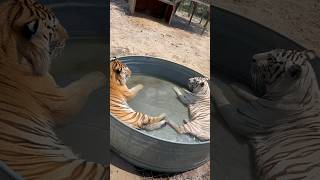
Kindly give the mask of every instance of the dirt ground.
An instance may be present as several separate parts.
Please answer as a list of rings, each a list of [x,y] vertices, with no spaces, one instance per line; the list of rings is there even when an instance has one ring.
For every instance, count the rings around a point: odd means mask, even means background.
[[[198,24],[199,20],[194,18],[191,26],[187,26],[187,17],[182,19],[181,12],[176,12],[179,16],[174,19],[172,26],[169,26],[160,20],[151,17],[147,15],[139,14],[138,13],[133,16],[130,16],[128,10],[128,4],[123,0],[111,0],[110,9],[110,36],[111,56],[136,55],[141,55],[157,57],[172,61],[176,63],[181,64],[197,71],[207,76],[210,76],[210,39],[208,31],[202,36],[200,35],[201,29]]]
[[[295,41],[307,48],[314,50],[320,55],[320,0],[309,0],[305,1],[297,0],[214,0],[213,5],[230,11],[259,23],[270,28]]]
[[[210,77],[210,39],[208,30],[201,36],[202,27],[199,23],[200,19],[194,17],[191,24],[188,26],[188,18],[186,13],[178,11],[170,27],[162,21],[140,13],[136,13],[132,16],[129,12],[128,7],[128,3],[123,0],[111,0],[110,5],[110,51],[111,57],[118,57],[130,55],[137,55],[159,57],[188,67],[206,76]],[[139,179],[151,179],[158,176],[148,172],[143,172],[128,164],[122,159],[112,152],[111,171],[111,179],[115,180],[120,179],[132,180]],[[172,175],[159,175],[165,179],[172,179],[181,180],[188,179],[201,180],[210,179],[210,161],[204,165],[194,170],[180,174]]]

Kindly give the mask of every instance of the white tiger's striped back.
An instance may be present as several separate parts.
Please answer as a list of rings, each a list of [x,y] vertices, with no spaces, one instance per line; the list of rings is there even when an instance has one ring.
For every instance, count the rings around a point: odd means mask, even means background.
[[[255,102],[250,102],[254,105],[257,112],[269,112],[269,116],[274,115],[273,119],[262,119],[269,122],[268,126],[261,124],[261,127],[265,127],[263,132],[250,136],[250,142],[254,150],[258,173],[262,179],[271,180],[288,180],[292,179],[315,180],[319,179],[320,175],[320,92],[317,79],[313,69],[309,61],[311,60],[308,55],[309,51],[276,50],[274,55],[275,61],[284,62],[280,65],[285,66],[292,65],[301,67],[301,74],[299,78],[287,76],[287,71],[281,72],[282,76],[278,75],[278,79],[275,79],[263,96]],[[281,85],[289,81],[287,87]],[[276,70],[270,77],[274,75],[278,73]],[[285,69],[280,67],[278,70]]]
[[[200,91],[197,91],[192,93],[188,93],[184,96],[191,101],[188,105],[190,121],[189,119],[189,122],[183,125],[184,131],[190,133],[195,136],[202,140],[210,140],[210,91],[208,83],[206,78],[198,77],[194,77],[196,78],[192,78],[197,82],[192,83],[195,85],[189,84],[189,87],[195,89],[197,85],[198,87],[202,81],[204,84]]]

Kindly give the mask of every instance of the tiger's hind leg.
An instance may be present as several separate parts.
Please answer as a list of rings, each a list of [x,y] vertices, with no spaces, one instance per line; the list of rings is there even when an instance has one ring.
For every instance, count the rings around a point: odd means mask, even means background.
[[[160,114],[161,115],[154,117],[150,117],[149,115],[148,119],[149,117],[149,122],[147,123],[152,124],[156,123],[160,122],[160,121],[165,119],[166,118],[166,114],[164,113]]]
[[[161,120],[161,121],[151,124],[145,125],[141,128],[148,131],[150,131],[162,128],[166,123],[166,121],[165,120]]]
[[[184,126],[179,126],[174,123],[170,121],[167,121],[168,125],[174,129],[177,133],[182,134],[186,133],[185,128],[184,130]]]
[[[158,129],[162,127],[166,124],[165,117],[166,119],[166,115],[167,114],[163,113],[158,116],[154,117],[149,116],[145,114],[144,113],[144,118],[141,123],[140,126],[141,129],[144,129],[149,131]]]

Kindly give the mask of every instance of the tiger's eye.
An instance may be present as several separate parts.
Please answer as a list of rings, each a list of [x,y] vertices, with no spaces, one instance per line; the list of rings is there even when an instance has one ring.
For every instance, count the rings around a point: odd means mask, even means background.
[[[121,72],[120,68],[119,70],[118,68],[116,71],[117,74],[120,74]]]

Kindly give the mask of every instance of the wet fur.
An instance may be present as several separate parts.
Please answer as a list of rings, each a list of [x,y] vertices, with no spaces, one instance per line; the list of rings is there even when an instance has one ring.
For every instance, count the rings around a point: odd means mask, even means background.
[[[210,90],[207,78],[201,77],[195,77],[189,79],[189,87],[192,92],[185,90],[183,95],[179,88],[175,87],[174,89],[179,99],[182,103],[188,107],[190,118],[190,120],[184,120],[184,124],[178,126],[168,120],[168,124],[180,134],[188,134],[192,135],[196,137],[202,141],[206,141],[210,140]]]
[[[92,179],[96,180],[107,179],[109,172],[107,165],[89,162],[76,156],[69,148],[62,143],[53,130],[54,126],[58,124],[65,124],[67,119],[78,112],[82,108],[91,92],[105,85],[105,76],[99,72],[94,72],[87,75],[65,87],[60,87],[49,73],[49,70],[52,58],[59,54],[63,47],[68,36],[65,30],[60,24],[52,12],[44,6],[31,0],[10,0],[0,3],[0,65],[0,160],[7,164],[14,171],[26,179],[52,179],[56,180],[65,179]],[[51,38],[45,38],[50,34]]]
[[[138,129],[153,130],[161,128],[165,123],[165,113],[155,117],[150,116],[143,113],[137,112],[130,107],[127,102],[135,97],[139,91],[143,89],[143,85],[139,84],[134,87],[130,89],[126,86],[126,81],[131,75],[131,70],[124,64],[120,60],[114,59],[110,61],[110,112],[116,117],[123,122],[132,127]]]
[[[277,49],[257,54],[253,56],[254,61],[252,72],[260,72],[252,74],[253,80],[253,92],[259,94],[259,97],[236,86],[232,86],[236,94],[246,101],[247,105],[239,107],[231,102],[224,96],[222,91],[216,85],[212,84],[218,110],[232,130],[248,138],[250,144],[254,152],[257,173],[260,179],[318,179],[320,176],[320,170],[319,166],[320,158],[320,147],[319,143],[320,135],[320,92],[317,78],[311,65],[309,62],[315,58],[315,54],[310,51],[300,51],[292,50]]]

